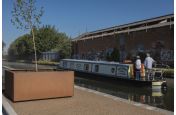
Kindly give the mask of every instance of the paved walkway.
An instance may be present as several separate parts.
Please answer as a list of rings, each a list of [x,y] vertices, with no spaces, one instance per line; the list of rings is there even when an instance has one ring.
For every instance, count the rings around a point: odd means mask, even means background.
[[[84,88],[78,87],[80,86],[75,86],[75,90],[74,95],[73,97],[63,98],[52,99],[42,100],[31,101],[12,103],[9,99],[8,101],[12,106],[18,115],[172,115],[173,113],[174,112],[167,111],[153,107],[133,102],[113,96],[112,96],[92,90]]]

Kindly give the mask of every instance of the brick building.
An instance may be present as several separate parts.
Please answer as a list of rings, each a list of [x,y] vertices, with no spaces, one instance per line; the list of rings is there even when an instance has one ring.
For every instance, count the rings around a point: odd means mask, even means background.
[[[106,60],[106,55],[113,52],[114,49],[118,49],[118,50],[120,54],[119,56],[120,60],[118,61],[122,61],[127,59],[131,59],[131,57],[135,56],[140,52],[144,53],[149,52],[156,61],[162,62],[169,63],[173,64],[174,60],[174,17],[173,13],[168,15],[162,16],[131,23],[112,27],[104,29],[91,32],[85,33],[72,40],[72,47],[73,51],[72,54],[73,58],[85,59],[89,59],[94,60],[100,55],[102,60]]]

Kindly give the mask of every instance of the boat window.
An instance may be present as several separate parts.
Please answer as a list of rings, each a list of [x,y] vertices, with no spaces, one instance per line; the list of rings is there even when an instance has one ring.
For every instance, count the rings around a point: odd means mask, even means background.
[[[65,61],[63,61],[63,67],[67,67],[67,62]]]
[[[74,68],[74,63],[72,61],[70,64],[70,68]]]
[[[79,69],[81,68],[81,64],[77,63],[79,64],[76,64],[76,68]]]
[[[99,70],[99,65],[95,65],[95,72],[98,72]]]
[[[84,70],[88,71],[89,69],[89,64],[84,64]]]
[[[114,73],[115,72],[115,68],[111,68],[111,72]]]

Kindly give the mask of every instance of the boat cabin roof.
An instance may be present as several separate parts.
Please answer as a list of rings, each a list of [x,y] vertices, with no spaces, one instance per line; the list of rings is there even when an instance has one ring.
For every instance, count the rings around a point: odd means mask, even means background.
[[[91,63],[104,64],[117,65],[117,64],[120,65],[130,65],[128,64],[120,64],[119,62],[115,62],[101,61],[95,61],[85,60],[71,59],[61,59],[64,61],[69,61],[80,62]]]

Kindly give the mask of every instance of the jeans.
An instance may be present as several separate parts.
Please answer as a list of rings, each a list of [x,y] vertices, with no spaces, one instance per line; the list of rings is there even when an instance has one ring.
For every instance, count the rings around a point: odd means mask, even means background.
[[[141,72],[140,74],[140,69],[136,69],[136,80],[140,80],[141,74],[140,76]]]

